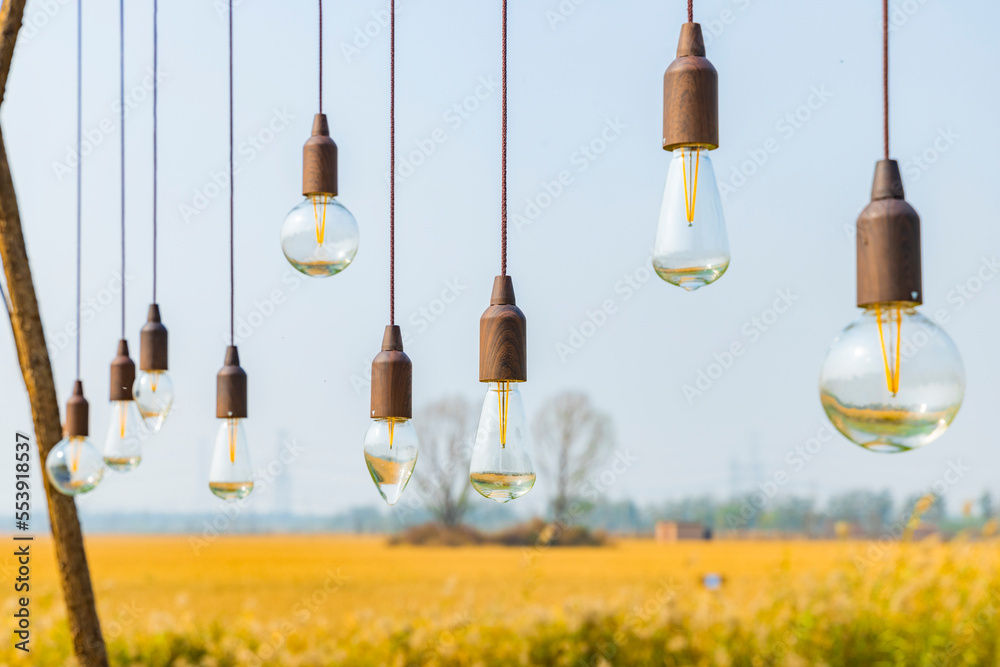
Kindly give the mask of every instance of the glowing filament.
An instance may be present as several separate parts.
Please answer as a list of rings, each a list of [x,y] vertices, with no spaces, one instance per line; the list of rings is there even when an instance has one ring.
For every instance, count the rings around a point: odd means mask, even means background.
[[[327,207],[326,195],[318,195],[312,197],[316,230],[317,245],[322,245],[325,237],[325,220]],[[321,200],[322,214],[319,212],[318,204]]]
[[[71,471],[75,474],[78,470],[80,458],[82,451],[81,440],[75,438],[70,440],[73,445],[73,455],[71,465]]]
[[[237,428],[238,420],[234,418],[230,418],[228,421],[228,433],[229,439],[230,461],[231,463],[235,463],[236,446],[237,438]]]
[[[510,382],[504,381],[500,381],[497,388],[498,398],[499,426],[501,447],[505,449],[506,440],[508,417],[508,408],[510,388]]]
[[[391,417],[388,421],[389,441],[389,447],[391,450],[393,446],[394,432],[394,421]]]
[[[153,377],[151,385],[151,390],[154,394],[157,389],[157,384],[159,380],[160,373],[157,371],[153,371],[152,375]]]
[[[899,305],[895,307],[896,315],[896,336],[894,357],[886,346],[882,323],[882,313],[880,305],[876,303],[875,307],[884,364],[888,391],[895,397],[899,389],[901,337],[901,321],[902,309]],[[891,306],[888,319],[892,319]]]
[[[127,409],[126,404],[122,403],[119,407],[120,435],[121,438],[124,439],[125,435],[127,419]]]
[[[697,148],[692,155],[692,151],[686,151],[682,159],[682,173],[684,185],[686,216],[690,226],[693,222],[694,218],[697,189],[698,177],[700,165],[700,148]],[[692,185],[690,192],[688,188],[688,171],[692,171],[693,174]]]

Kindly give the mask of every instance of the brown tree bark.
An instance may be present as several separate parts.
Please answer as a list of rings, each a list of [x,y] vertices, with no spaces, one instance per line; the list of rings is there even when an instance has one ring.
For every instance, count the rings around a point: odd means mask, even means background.
[[[12,325],[19,361],[29,397],[40,460],[44,462],[49,451],[61,438],[60,413],[47,349],[21,226],[14,187],[0,128],[0,250],[8,286]],[[74,500],[57,492],[43,473],[44,482],[61,583],[75,653],[83,667],[106,667],[108,663],[105,644],[101,633],[83,540]],[[2,102],[16,40],[22,21],[25,0],[4,0],[0,13],[0,105]]]

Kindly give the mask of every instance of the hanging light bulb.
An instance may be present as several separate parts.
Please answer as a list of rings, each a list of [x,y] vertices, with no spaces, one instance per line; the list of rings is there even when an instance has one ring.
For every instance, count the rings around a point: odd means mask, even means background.
[[[324,277],[335,275],[348,267],[358,251],[359,235],[356,219],[336,198],[338,191],[338,148],[330,137],[327,118],[323,111],[323,43],[322,0],[319,0],[318,87],[319,112],[314,118],[312,133],[303,150],[303,199],[285,218],[281,232],[281,246],[286,259],[299,271],[309,276]]]
[[[82,495],[96,488],[102,480],[105,471],[103,458],[89,438],[89,406],[83,394],[82,381],[76,380],[71,398],[67,401],[65,435],[47,454],[45,464],[48,479],[59,492],[68,496]]]
[[[110,391],[111,411],[104,451],[104,461],[109,468],[119,472],[127,472],[138,466],[142,457],[142,441],[148,433],[143,417],[132,395],[132,389],[135,377],[135,364],[130,358],[126,340],[119,340],[118,353],[112,362]]]
[[[167,372],[168,366],[168,331],[161,322],[158,304],[150,304],[147,323],[142,327],[140,337],[140,372],[134,382],[132,389],[136,403],[150,430],[155,433],[161,429],[174,401],[174,391],[173,384]]]
[[[403,350],[402,336],[399,326],[389,325],[385,330],[381,350],[372,362],[371,403],[371,423],[366,433],[364,443],[364,454],[367,467],[380,494],[388,505],[394,505],[402,494],[412,474],[417,460],[419,443],[412,422],[412,363]]]
[[[521,310],[516,306],[511,277],[504,275],[495,278],[490,304],[480,320],[480,381],[488,384],[470,464],[470,483],[483,496],[503,503],[526,494],[533,486],[536,478],[528,424],[518,384],[526,381],[526,320]]]
[[[880,452],[901,452],[919,448],[935,440],[946,430],[958,412],[964,396],[965,376],[960,353],[945,331],[917,311],[922,299],[920,220],[915,210],[905,201],[898,163],[888,159],[877,162],[871,201],[857,221],[857,278],[858,306],[864,309],[859,319],[847,327],[833,343],[822,366],[819,397],[833,425],[850,440],[870,450]]]
[[[237,500],[247,497],[254,488],[253,475],[244,424],[247,417],[247,375],[239,364],[239,356],[236,346],[228,346],[226,353],[225,364],[217,376],[217,417],[220,421],[215,440],[208,486],[214,495],[226,500]]]
[[[663,148],[672,154],[661,206],[652,260],[655,271],[665,281],[691,291],[719,280],[729,267],[730,254],[721,199],[709,153],[718,147],[718,94],[717,71],[707,59],[700,25],[689,21],[682,28],[675,60],[664,73],[664,113]]]

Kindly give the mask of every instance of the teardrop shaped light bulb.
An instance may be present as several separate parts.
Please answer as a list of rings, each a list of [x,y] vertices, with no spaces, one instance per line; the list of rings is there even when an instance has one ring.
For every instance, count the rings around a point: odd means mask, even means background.
[[[213,494],[222,499],[233,501],[247,497],[254,488],[253,474],[244,426],[244,419],[228,418],[221,419],[215,442],[209,478],[209,487]]]
[[[100,453],[88,437],[82,436],[72,436],[61,440],[50,450],[46,458],[45,465],[49,480],[60,493],[70,496],[82,495],[96,488],[102,481],[105,469],[104,461]]]
[[[944,330],[918,312],[912,304],[895,302],[875,305],[865,309],[859,318],[840,333],[831,346],[822,367],[820,381],[820,399],[829,419],[843,435],[858,445],[877,452],[903,452],[922,447],[941,436],[955,417],[964,398],[965,378],[964,367],[958,349]]]
[[[364,454],[367,467],[375,484],[386,503],[391,506],[399,500],[413,472],[418,454],[418,439],[411,420],[390,418],[373,419],[366,433],[364,443]]]
[[[470,482],[477,492],[486,497],[502,503],[523,496],[533,487],[536,478],[528,425],[522,399],[516,382],[489,382],[470,463]]]
[[[721,199],[708,149],[696,146],[684,146],[673,151],[662,201],[653,255],[653,267],[663,280],[692,292],[721,278],[729,266],[730,254]]]
[[[282,250],[288,261],[299,271],[309,276],[324,277],[335,275],[348,267],[359,249],[359,231],[355,218],[334,196],[327,194],[309,195],[287,215],[282,226],[281,235]]]
[[[151,432],[156,433],[161,429],[174,401],[174,390],[172,382],[166,371],[139,371],[133,386],[133,393],[135,401]]]
[[[135,400],[116,400],[111,402],[111,412],[103,456],[105,464],[114,471],[127,472],[137,467],[142,459],[142,442],[150,433]]]

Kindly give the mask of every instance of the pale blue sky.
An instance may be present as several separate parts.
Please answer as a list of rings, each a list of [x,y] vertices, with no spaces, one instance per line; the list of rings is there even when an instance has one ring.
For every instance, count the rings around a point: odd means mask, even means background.
[[[892,457],[869,454],[837,435],[801,467],[785,456],[828,427],[816,392],[820,364],[834,335],[855,317],[853,221],[868,200],[873,167],[881,152],[880,4],[875,0],[822,3],[748,0],[695,0],[695,16],[709,34],[708,55],[720,73],[721,148],[712,155],[719,181],[732,187],[724,199],[733,263],[723,280],[692,295],[652,277],[647,267],[669,157],[660,149],[663,71],[672,59],[685,9],[681,1],[544,1],[510,3],[510,211],[533,221],[511,227],[510,272],[529,325],[529,382],[522,390],[529,412],[560,389],[583,389],[615,418],[620,443],[637,460],[610,485],[610,496],[650,501],[696,493],[730,494],[734,459],[743,462],[742,487],[786,471],[784,493],[825,494],[866,485],[907,493],[942,479],[953,462],[970,468],[947,492],[953,506],[994,485],[1000,461],[993,418],[1000,384],[995,368],[1000,279],[976,283],[999,254],[997,127],[1000,5],[987,2],[893,1],[892,153],[903,165],[907,196],[923,220],[925,312],[949,311],[947,330],[962,351],[968,378],[965,404],[948,434],[922,451]],[[325,106],[340,153],[340,200],[357,216],[362,240],[356,261],[344,274],[327,280],[301,279],[280,254],[281,220],[300,198],[301,150],[316,109],[316,3],[243,0],[236,7],[237,318],[260,323],[239,347],[250,381],[249,443],[258,466],[275,457],[279,430],[305,448],[289,468],[299,511],[328,512],[379,501],[360,455],[369,402],[365,376],[387,320],[388,30],[377,23],[387,1],[325,2]],[[418,146],[436,146],[397,187],[397,312],[414,366],[414,404],[457,392],[481,402],[477,373],[478,321],[498,267],[499,155],[499,2],[400,1],[397,22],[397,140],[399,165],[421,160]],[[160,305],[171,336],[171,371],[178,394],[174,412],[137,472],[113,476],[81,503],[90,510],[203,511],[217,506],[206,485],[214,420],[215,374],[222,363],[228,329],[227,192],[212,183],[227,160],[226,18],[219,1],[160,2]],[[53,363],[62,405],[74,381],[72,345],[56,337],[73,321],[74,178],[62,168],[75,139],[75,4],[32,0],[15,55],[1,117],[47,336],[58,349]],[[108,367],[119,335],[117,300],[101,306],[118,265],[119,187],[117,1],[87,0],[84,29],[84,128],[102,140],[84,160],[84,293],[101,309],[84,327],[82,373],[91,403],[92,436],[100,447],[107,422]],[[135,355],[150,293],[151,103],[143,81],[151,69],[151,2],[128,0],[126,96],[135,101],[127,121],[129,259],[127,333]],[[0,326],[0,433],[31,427],[9,331]],[[737,340],[747,351],[701,396],[689,403],[682,390]],[[559,350],[608,301],[612,312],[574,354]],[[765,331],[756,327],[780,294],[792,303]],[[519,506],[540,506],[550,487],[544,477]],[[543,195],[563,171],[566,184],[550,204]],[[968,283],[980,289],[970,301],[956,295]],[[10,480],[11,460],[3,458],[0,475]],[[556,22],[560,5],[576,10]]]

